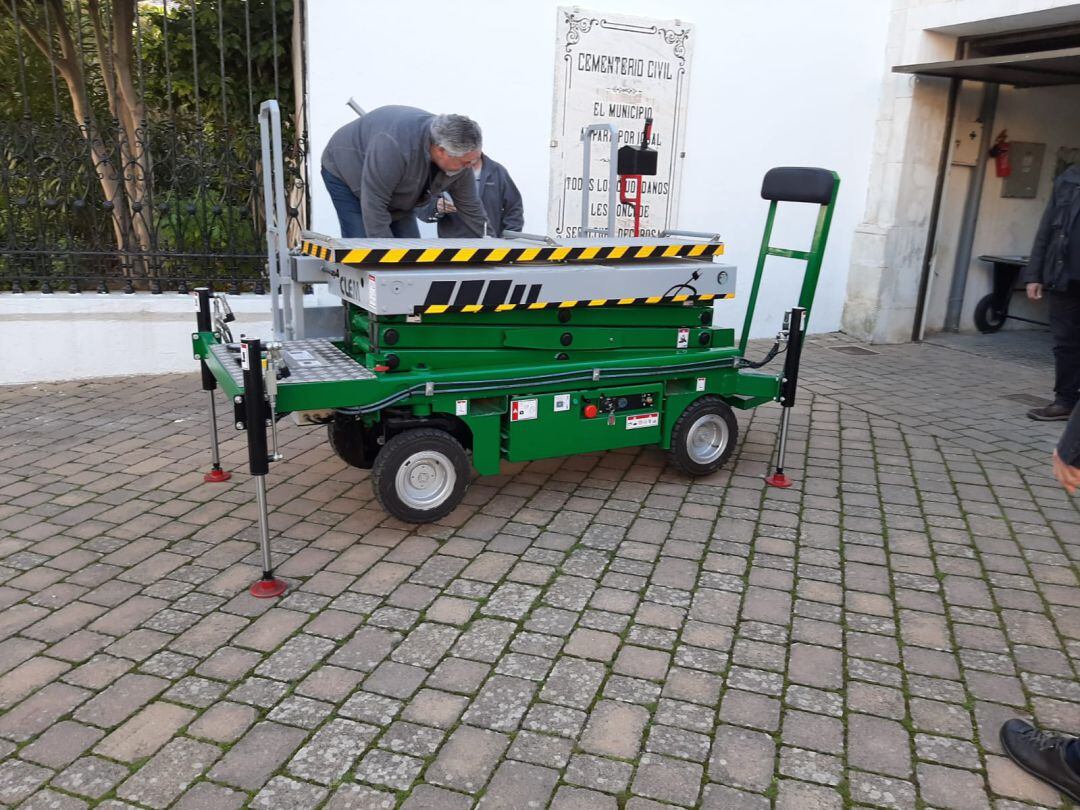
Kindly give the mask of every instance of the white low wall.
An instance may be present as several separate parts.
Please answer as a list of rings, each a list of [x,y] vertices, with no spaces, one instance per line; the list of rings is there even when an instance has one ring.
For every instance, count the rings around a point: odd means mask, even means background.
[[[40,382],[111,376],[196,371],[190,348],[190,335],[195,329],[195,299],[193,295],[136,293],[129,295],[114,292],[107,295],[55,293],[0,294],[0,346],[4,347],[0,368],[0,384]],[[263,338],[271,337],[270,296],[249,294],[227,298],[237,320],[231,326],[234,337],[244,333]]]

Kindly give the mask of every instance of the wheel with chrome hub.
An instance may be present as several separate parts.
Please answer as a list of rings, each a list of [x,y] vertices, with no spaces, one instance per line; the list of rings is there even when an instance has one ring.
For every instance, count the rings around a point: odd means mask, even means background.
[[[469,480],[470,466],[464,449],[454,437],[442,430],[426,428],[418,428],[399,434],[388,441],[376,458],[372,473],[375,492],[379,501],[389,513],[406,522],[421,523],[433,521],[448,514],[460,504]]]
[[[703,396],[692,403],[680,416],[672,429],[671,446],[668,455],[672,465],[693,476],[708,475],[723,466],[733,452],[738,436],[738,425],[731,408],[717,396]]]

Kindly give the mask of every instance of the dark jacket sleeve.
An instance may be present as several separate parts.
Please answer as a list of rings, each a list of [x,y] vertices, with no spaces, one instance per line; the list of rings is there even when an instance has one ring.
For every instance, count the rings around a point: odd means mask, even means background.
[[[1068,422],[1064,433],[1059,441],[1057,448],[1058,455],[1067,464],[1074,467],[1080,467],[1080,407],[1075,407]]]
[[[477,193],[474,174],[471,170],[465,169],[452,178],[452,182],[449,189],[456,209],[456,215],[464,227],[476,237],[483,237],[487,223],[486,215]]]
[[[508,172],[504,169],[502,173],[503,177],[503,193],[502,230],[521,231],[524,227],[522,195],[513,181]]]
[[[1029,261],[1021,275],[1022,283],[1044,283],[1044,269],[1046,250],[1049,242],[1055,205],[1055,195],[1052,193],[1046,209],[1040,221],[1033,244]]]
[[[416,208],[414,212],[417,217],[423,222],[434,223],[438,221],[442,218],[437,212],[437,203],[439,196],[433,195],[428,203]]]
[[[397,141],[388,134],[383,133],[376,136],[366,151],[359,195],[365,230],[369,238],[392,238],[390,200],[406,170],[405,158]]]

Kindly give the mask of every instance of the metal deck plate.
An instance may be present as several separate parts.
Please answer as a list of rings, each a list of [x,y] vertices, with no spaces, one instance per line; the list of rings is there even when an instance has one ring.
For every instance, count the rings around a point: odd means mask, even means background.
[[[375,379],[377,375],[351,358],[326,339],[304,339],[283,342],[283,356],[290,371],[290,376],[278,382],[279,386],[315,382],[330,382],[355,381]],[[210,349],[238,386],[243,387],[243,373],[241,369],[239,352],[230,352],[225,344],[214,344]]]

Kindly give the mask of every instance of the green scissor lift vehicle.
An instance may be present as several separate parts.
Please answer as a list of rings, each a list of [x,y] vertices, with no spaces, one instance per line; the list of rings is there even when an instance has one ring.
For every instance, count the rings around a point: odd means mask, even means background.
[[[345,339],[231,340],[226,304],[207,289],[199,289],[198,331],[191,335],[207,391],[220,386],[234,404],[236,427],[248,431],[249,459],[263,518],[264,561],[263,596],[274,592],[265,519],[265,473],[277,455],[276,420],[291,413],[300,424],[326,423],[331,447],[348,464],[371,471],[375,493],[386,511],[404,521],[418,523],[440,519],[460,504],[474,469],[479,475],[497,474],[502,460],[516,462],[644,445],[663,447],[674,466],[693,477],[713,473],[731,456],[739,432],[733,411],[776,401],[789,408],[793,404],[802,338],[813,301],[839,183],[836,173],[814,168],[775,168],[765,175],[761,196],[771,202],[742,330],[713,326],[713,301],[735,296],[735,268],[718,262],[724,244],[711,235],[670,232],[660,237],[554,240],[520,234],[508,239],[444,240],[339,239],[308,234],[292,259],[317,267],[341,301]],[[807,263],[797,302],[766,361],[751,364],[744,355],[767,256],[802,259]],[[820,206],[809,250],[774,249],[770,239],[778,202],[802,202]],[[785,410],[774,484],[784,486],[783,451],[789,411]],[[783,371],[758,369],[786,348]],[[212,480],[222,480],[215,435]],[[267,426],[273,433],[273,453],[267,445]]]

